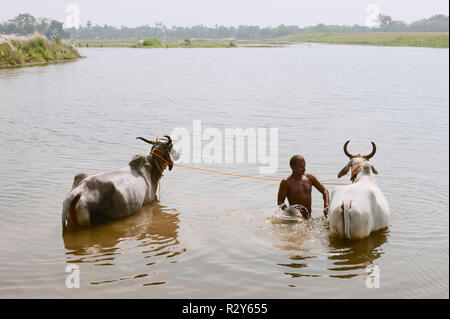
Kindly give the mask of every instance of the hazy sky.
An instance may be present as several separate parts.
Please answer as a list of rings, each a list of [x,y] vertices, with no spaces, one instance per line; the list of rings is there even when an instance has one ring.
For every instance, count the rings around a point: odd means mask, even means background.
[[[0,21],[5,21],[21,13],[30,13],[36,17],[48,17],[64,22],[68,14],[65,11],[67,5],[72,3],[77,4],[80,10],[80,23],[84,26],[89,19],[94,24],[119,26],[124,25],[132,27],[146,24],[153,26],[157,20],[169,27],[173,25],[190,26],[202,24],[209,26],[220,25],[231,26],[244,25],[275,26],[280,24],[304,26],[315,25],[319,23],[330,24],[356,24],[365,25],[366,19],[370,13],[365,11],[368,4],[374,4],[378,6],[381,12],[408,23],[418,19],[427,18],[435,14],[449,14],[449,5],[448,0],[322,0],[303,1],[299,0],[128,0],[115,1],[109,0],[17,0],[12,1],[0,0]]]

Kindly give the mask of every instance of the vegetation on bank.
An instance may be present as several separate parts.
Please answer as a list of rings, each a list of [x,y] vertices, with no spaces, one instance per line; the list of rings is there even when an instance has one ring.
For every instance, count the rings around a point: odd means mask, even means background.
[[[288,45],[294,43],[319,43],[336,44],[359,45],[392,46],[407,46],[420,47],[443,48],[449,48],[449,32],[377,32],[365,33],[302,33],[294,35],[281,37],[270,40],[224,40],[206,39],[162,40],[152,38],[139,41],[129,39],[125,40],[104,41],[100,40],[81,40],[75,42],[77,47],[118,47],[141,48],[222,48],[245,47],[276,47]]]
[[[31,36],[26,36],[4,35],[0,34],[0,67],[22,66],[36,64],[69,61],[74,60],[81,57],[77,50],[70,44],[65,41],[58,38],[54,41],[50,41],[40,34],[35,34]]]
[[[305,43],[317,43],[340,44],[371,45],[382,46],[409,46],[422,47],[445,48],[449,48],[449,32],[373,32],[371,33],[305,33],[281,37],[277,39],[283,41]]]
[[[161,41],[154,38],[147,38],[142,41],[142,46],[145,47],[158,47],[162,45]]]

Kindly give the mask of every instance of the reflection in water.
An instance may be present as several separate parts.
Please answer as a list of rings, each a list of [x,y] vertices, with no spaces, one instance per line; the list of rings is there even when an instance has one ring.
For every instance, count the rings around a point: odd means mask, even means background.
[[[327,220],[323,217],[313,218],[309,220],[297,222],[287,221],[282,221],[275,216],[268,219],[271,223],[272,227],[272,233],[279,242],[276,246],[282,250],[300,252],[304,255],[319,254],[323,254],[328,252],[328,246],[329,236]]]
[[[366,267],[374,263],[375,260],[381,257],[384,253],[383,249],[380,247],[387,242],[389,231],[387,228],[373,233],[368,237],[360,240],[351,241],[334,238],[330,238],[330,246],[332,249],[332,254],[327,258],[337,267],[328,268],[328,270],[340,272],[335,275],[330,275],[330,277],[341,278],[350,278],[358,275],[362,275],[367,273],[355,272],[361,269],[366,269]]]
[[[115,265],[119,256],[129,253],[134,254],[141,260],[144,254],[145,266],[155,265],[159,258],[171,258],[183,253],[185,249],[177,250],[179,244],[178,233],[179,214],[176,210],[167,208],[156,202],[142,208],[137,214],[102,225],[63,234],[64,243],[66,250],[66,263],[92,263],[96,266],[108,266]],[[128,278],[120,278],[120,280],[145,277],[149,274],[139,274]],[[97,284],[117,281],[117,279],[99,282],[91,282],[91,284]],[[136,249],[142,254],[135,254]]]
[[[316,273],[311,273],[309,265],[317,256],[321,256],[325,254],[329,251],[329,239],[328,224],[325,218],[321,216],[317,218],[313,218],[309,220],[300,222],[282,221],[278,218],[268,218],[272,225],[272,233],[279,243],[275,246],[281,249],[290,252],[290,262],[277,263],[278,266],[281,266],[284,273],[292,278],[305,277],[321,277]]]
[[[389,230],[387,229],[372,233],[368,238],[356,241],[343,240],[330,237],[328,222],[324,217],[319,217],[305,222],[293,223],[281,223],[275,219],[269,219],[272,223],[272,234],[282,243],[275,246],[283,250],[294,252],[289,258],[292,262],[277,263],[278,266],[282,266],[285,274],[293,278],[300,277],[321,277],[323,274],[311,273],[309,265],[316,259],[321,256],[328,255],[328,259],[334,265],[323,272],[327,277],[340,278],[349,278],[367,273],[363,271],[383,254],[382,245],[387,242]]]

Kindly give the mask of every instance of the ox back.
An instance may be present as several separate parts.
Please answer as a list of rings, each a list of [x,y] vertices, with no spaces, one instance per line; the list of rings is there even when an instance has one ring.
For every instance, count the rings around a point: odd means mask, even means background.
[[[118,171],[108,172],[95,175],[79,174],[75,176],[73,185],[63,204],[63,231],[68,227],[97,225],[112,220],[128,216],[137,212],[141,209],[144,204],[151,202],[154,198],[156,183],[151,181],[151,176],[145,171],[144,162],[145,156],[141,155],[144,159],[136,162],[136,155],[131,164]],[[137,166],[131,166],[137,162],[141,163]]]
[[[386,199],[379,188],[373,175],[372,167],[369,162],[365,162],[362,166],[360,174],[354,183],[348,186],[338,187],[332,191],[329,208],[329,215],[330,231],[332,235],[340,238],[353,239],[361,239],[369,236],[371,232],[379,230],[387,227],[390,213],[388,204]]]

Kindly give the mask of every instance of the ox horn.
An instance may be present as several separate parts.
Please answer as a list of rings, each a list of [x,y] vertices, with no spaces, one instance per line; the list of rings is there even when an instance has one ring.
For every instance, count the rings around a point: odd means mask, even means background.
[[[150,141],[142,137],[136,137],[136,139],[140,139],[145,142],[153,145],[157,143],[153,141]]]
[[[349,156],[347,157],[352,158],[353,156],[352,154],[348,152],[347,147],[347,146],[350,141],[348,139],[344,145],[343,149],[346,156]]]
[[[376,151],[376,146],[374,142],[371,142],[372,146],[372,152],[370,154],[366,155],[364,155],[364,157],[367,161],[368,160],[375,155]]]

